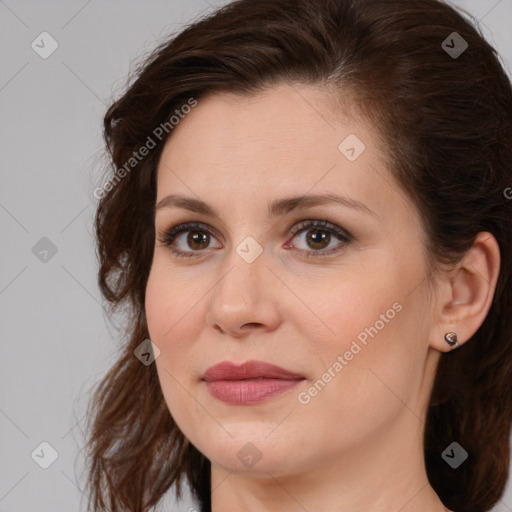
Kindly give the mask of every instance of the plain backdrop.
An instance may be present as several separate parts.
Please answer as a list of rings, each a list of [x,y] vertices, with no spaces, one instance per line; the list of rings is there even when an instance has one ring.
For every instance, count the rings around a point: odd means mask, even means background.
[[[0,365],[0,512],[46,512],[86,510],[81,477],[84,468],[77,457],[83,444],[84,413],[90,387],[102,377],[114,360],[118,346],[115,332],[106,320],[96,282],[96,261],[92,222],[97,202],[93,195],[102,169],[102,118],[114,95],[118,97],[133,63],[166,36],[196,18],[227,2],[219,0],[90,0],[56,1],[0,0],[0,123],[1,159],[0,218],[1,234],[0,271],[1,350]],[[499,50],[509,75],[512,68],[512,0],[460,0],[456,2],[477,17],[488,40]],[[170,492],[164,510],[186,512],[194,503],[188,498],[175,505]],[[512,492],[509,479],[508,491],[495,511],[512,511]]]

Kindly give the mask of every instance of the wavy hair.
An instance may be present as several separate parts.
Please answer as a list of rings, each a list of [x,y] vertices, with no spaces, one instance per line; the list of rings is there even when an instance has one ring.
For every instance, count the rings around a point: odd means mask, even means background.
[[[326,94],[342,93],[350,110],[370,121],[384,149],[389,169],[420,211],[428,239],[428,254],[434,262],[454,263],[462,257],[482,230],[492,233],[499,243],[502,264],[492,305],[482,326],[459,350],[441,355],[427,413],[424,437],[425,462],[429,481],[445,505],[456,512],[480,512],[490,510],[503,494],[509,472],[509,441],[512,417],[512,199],[512,137],[512,85],[496,51],[484,38],[478,24],[469,13],[437,0],[238,0],[200,19],[161,43],[135,68],[122,97],[113,102],[104,118],[104,138],[110,163],[109,186],[101,190],[94,222],[99,264],[98,283],[111,315],[122,313],[124,330],[120,357],[94,391],[89,408],[87,441],[89,508],[94,510],[145,512],[160,501],[171,485],[180,499],[182,483],[187,482],[204,510],[210,511],[210,463],[183,435],[166,407],[154,364],[145,367],[134,355],[134,349],[149,336],[146,322],[144,296],[155,244],[154,214],[157,164],[171,128],[157,142],[154,129],[169,122],[170,116],[193,98],[198,101],[208,93],[227,91],[250,95],[276,83],[309,84],[325,88]],[[443,450],[455,439],[469,452],[469,460],[455,471],[440,457]],[[150,136],[156,145],[142,158],[131,161]],[[461,42],[460,37],[469,45],[459,56],[449,51]]]

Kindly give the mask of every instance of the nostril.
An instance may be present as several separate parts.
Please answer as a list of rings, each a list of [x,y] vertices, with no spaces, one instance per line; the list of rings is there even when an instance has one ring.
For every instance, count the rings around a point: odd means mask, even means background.
[[[252,328],[253,327],[257,327],[261,326],[261,324],[256,322],[251,322],[243,325],[242,328],[248,327]]]

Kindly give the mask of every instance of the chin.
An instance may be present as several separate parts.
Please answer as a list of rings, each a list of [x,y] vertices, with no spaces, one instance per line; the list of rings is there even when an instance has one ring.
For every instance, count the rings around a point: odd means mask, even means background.
[[[209,439],[195,445],[211,462],[227,471],[231,471],[239,473],[249,473],[254,476],[263,476],[268,477],[268,472],[274,476],[289,474],[297,470],[297,462],[296,457],[299,452],[303,456],[303,452],[300,447],[287,445],[274,437],[276,432],[269,435],[271,429],[263,428],[259,431],[253,427],[249,429],[254,433],[248,434],[248,429],[241,425],[237,432],[234,428],[226,428],[234,437],[228,435],[221,427],[222,434],[215,440]]]

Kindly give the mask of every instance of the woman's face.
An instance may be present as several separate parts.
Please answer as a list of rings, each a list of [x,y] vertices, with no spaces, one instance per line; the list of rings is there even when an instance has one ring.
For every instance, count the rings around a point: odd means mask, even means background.
[[[397,441],[393,457],[414,445],[421,448],[422,419],[439,353],[430,348],[429,338],[433,315],[428,286],[423,233],[418,213],[383,165],[372,130],[334,110],[325,91],[311,87],[282,85],[250,97],[218,93],[201,100],[178,124],[166,144],[158,166],[157,199],[155,226],[158,240],[164,240],[170,228],[192,222],[165,244],[157,240],[146,293],[146,312],[150,336],[161,352],[155,363],[168,410],[186,437],[214,464],[225,469],[264,475],[286,475],[348,460],[349,455],[359,462],[372,456],[371,447],[390,439]],[[202,380],[208,367],[227,361],[238,365],[248,361],[261,361],[276,365],[302,378],[295,380],[228,381],[226,375],[214,384]],[[172,194],[190,201],[179,205],[164,198]],[[339,201],[316,200],[317,196],[339,197]]]

